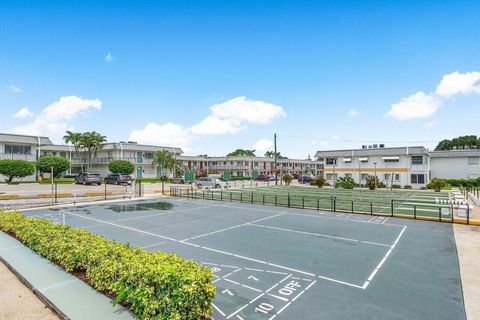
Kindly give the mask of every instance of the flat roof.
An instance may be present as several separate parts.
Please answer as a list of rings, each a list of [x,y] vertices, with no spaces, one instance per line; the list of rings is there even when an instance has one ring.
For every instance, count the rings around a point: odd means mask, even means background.
[[[353,149],[331,150],[321,150],[316,152],[315,157],[320,158],[318,157],[347,156],[373,156],[377,155],[379,156],[392,155],[390,156],[399,155],[418,155],[429,154],[426,148],[422,146],[412,146],[410,147],[397,147],[381,148],[359,149]]]
[[[460,157],[479,157],[480,155],[480,149],[458,149],[454,150],[442,150],[434,151],[430,152],[432,158],[439,158]]]
[[[29,144],[32,145],[38,145],[40,139],[40,144],[43,145],[51,145],[53,144],[51,140],[47,137],[43,136],[25,135],[19,134],[4,133],[0,133],[0,142]]]

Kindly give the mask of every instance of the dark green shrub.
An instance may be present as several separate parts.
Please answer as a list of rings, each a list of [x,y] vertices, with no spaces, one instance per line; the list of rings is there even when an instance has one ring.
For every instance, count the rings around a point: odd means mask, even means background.
[[[370,176],[367,176],[365,180],[366,180],[366,185],[369,189],[370,190],[375,190],[379,185],[378,177],[369,175]]]
[[[113,160],[108,163],[108,168],[110,172],[114,173],[127,174],[131,174],[133,173],[135,168],[134,164],[127,160]]]
[[[59,177],[62,173],[70,168],[70,161],[64,157],[54,156],[43,156],[38,159],[36,165],[38,170],[43,173],[51,173],[52,168],[53,166],[53,177]]]
[[[133,247],[93,234],[88,231],[54,223],[47,220],[25,216],[19,212],[0,213],[0,229],[14,235],[33,250],[45,257],[60,264],[67,272],[84,273],[90,285],[99,291],[113,297],[116,303],[122,303],[141,319],[163,319],[167,320],[192,319],[208,319],[211,313],[211,303],[215,294],[215,288],[212,283],[211,270],[205,266],[201,266],[190,260],[185,260],[173,253],[147,252],[138,247]]]
[[[283,175],[282,179],[285,184],[286,185],[288,186],[291,182],[293,180],[292,176],[288,175],[290,174],[286,174],[284,175]]]
[[[419,189],[421,190],[427,190],[427,187],[424,186]]]
[[[379,180],[377,187],[380,188],[386,188],[386,186],[384,182],[380,181]]]
[[[401,185],[395,184],[393,184],[392,187],[392,189],[401,189]]]
[[[342,177],[338,178],[335,184],[336,189],[337,188],[350,189],[354,189],[354,188],[356,184],[352,177],[346,176],[347,177]]]
[[[412,186],[410,185],[406,185],[405,184],[404,189],[412,189]]]
[[[35,165],[30,162],[23,160],[11,160],[8,159],[4,160],[0,160],[0,174],[7,177],[6,182],[9,183],[15,178],[21,178],[33,175],[35,172]]]
[[[447,183],[444,179],[437,178],[433,178],[427,185],[427,188],[430,189],[434,189],[435,191],[439,191],[448,184]]]
[[[322,176],[317,176],[312,182],[311,180],[311,184],[317,186],[317,187],[322,188],[325,184],[326,186],[326,181],[324,177]],[[313,184],[312,183],[313,181]]]

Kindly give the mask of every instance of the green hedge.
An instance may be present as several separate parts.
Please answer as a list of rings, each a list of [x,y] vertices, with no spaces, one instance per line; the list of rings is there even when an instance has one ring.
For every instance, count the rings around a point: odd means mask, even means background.
[[[480,186],[480,178],[476,178],[478,179],[447,179],[445,180],[447,184],[451,185],[449,186],[457,187],[476,186]]]
[[[147,252],[138,247],[133,247],[96,235],[84,230],[57,224],[48,220],[24,216],[20,212],[0,213],[0,229],[13,234],[29,247],[43,256],[61,265],[66,271],[84,273],[90,285],[99,291],[114,297],[116,303],[121,303],[142,319],[174,320],[187,319],[207,319],[211,312],[211,305],[215,292],[211,272],[207,267],[198,265],[192,261],[187,261],[174,254],[155,252]]]

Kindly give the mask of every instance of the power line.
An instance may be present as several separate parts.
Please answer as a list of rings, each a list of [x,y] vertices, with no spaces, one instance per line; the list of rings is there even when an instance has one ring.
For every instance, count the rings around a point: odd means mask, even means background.
[[[382,140],[376,139],[378,140],[362,140],[354,139],[326,138],[306,136],[301,136],[285,134],[277,134],[278,136],[291,138],[302,139],[314,140],[325,141],[346,142],[365,143],[380,143],[403,144],[415,144],[432,143],[436,143],[439,141],[435,140],[428,140],[404,141]]]

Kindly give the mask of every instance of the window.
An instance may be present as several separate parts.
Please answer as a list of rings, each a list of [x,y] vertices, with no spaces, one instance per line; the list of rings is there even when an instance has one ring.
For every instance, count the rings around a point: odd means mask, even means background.
[[[384,180],[389,181],[390,179],[390,174],[384,174]]]
[[[352,161],[352,159],[350,158],[343,158],[343,162],[346,163],[351,163]]]
[[[5,145],[5,153],[14,154],[31,154],[31,146],[13,145]]]
[[[331,165],[336,164],[336,158],[326,158],[326,163],[327,165]]]
[[[237,166],[242,166],[243,164],[243,162],[241,161],[237,161]]]
[[[368,174],[364,173],[362,173],[361,178],[363,180],[365,180],[367,178]]]
[[[352,174],[351,173],[347,173],[346,172],[345,177],[352,177]]]
[[[259,163],[260,162],[254,162],[254,166],[258,167]]]
[[[364,158],[359,158],[359,161],[362,163],[368,163],[368,157],[362,157]]]
[[[423,164],[423,156],[412,156],[412,164],[415,165],[419,165]]]
[[[395,182],[396,181],[400,181],[400,174],[395,174],[394,177]]]
[[[411,174],[411,183],[414,184],[424,184],[425,182],[425,175],[423,174]]]
[[[326,175],[326,179],[329,180],[334,180],[334,176],[333,173],[327,173]],[[337,176],[336,173],[335,176]]]
[[[384,159],[384,162],[399,162],[399,159],[395,159],[391,158],[393,159]]]
[[[471,165],[478,165],[479,163],[479,161],[480,157],[468,157],[468,164]]]
[[[144,157],[147,159],[153,159],[154,155],[153,153],[144,153]]]

